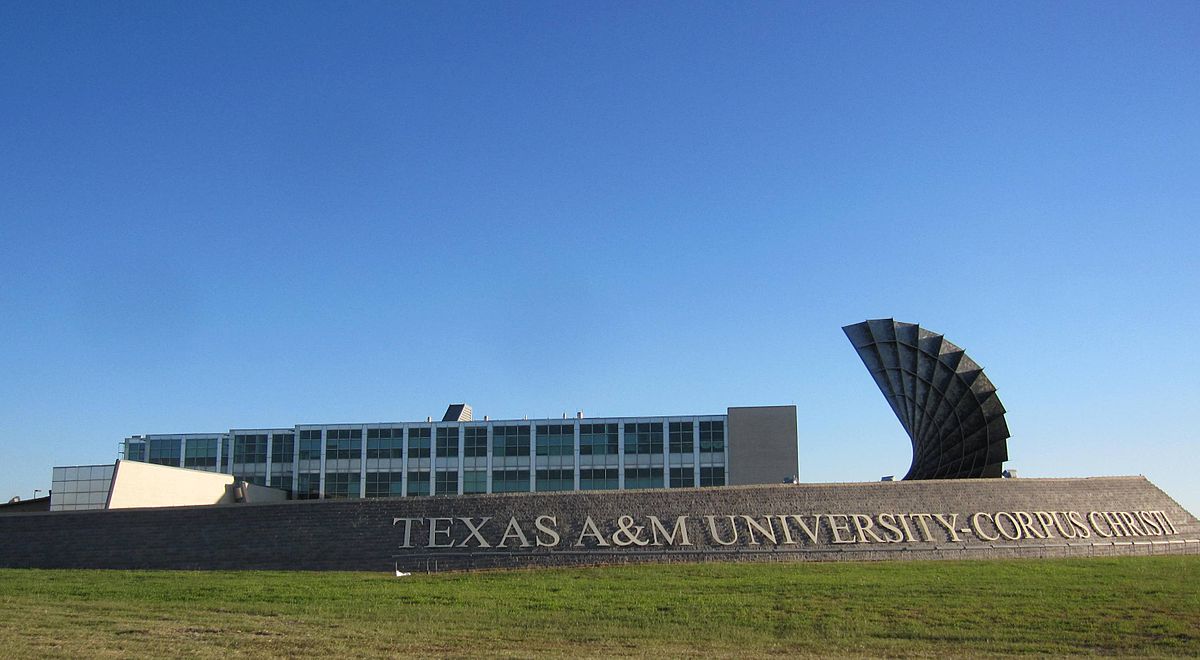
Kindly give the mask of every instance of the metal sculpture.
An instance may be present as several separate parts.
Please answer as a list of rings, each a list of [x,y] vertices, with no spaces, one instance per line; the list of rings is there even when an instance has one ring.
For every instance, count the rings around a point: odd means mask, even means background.
[[[916,324],[897,322],[892,319],[875,319],[847,326],[843,329],[911,439],[914,458],[905,479],[1001,477],[1007,456],[1007,440],[1010,436],[1004,417],[1005,409],[997,397],[995,388],[979,366],[956,345]]]

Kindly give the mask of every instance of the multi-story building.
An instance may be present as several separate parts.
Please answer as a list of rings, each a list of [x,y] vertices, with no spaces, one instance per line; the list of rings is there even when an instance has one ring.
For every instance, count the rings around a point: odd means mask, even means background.
[[[796,475],[798,462],[795,406],[730,407],[725,415],[583,418],[524,420],[473,420],[470,405],[452,404],[441,421],[347,424],[302,424],[287,428],[235,429],[223,433],[138,435],[124,440],[124,459],[231,474],[248,482],[283,489],[300,499],[454,495],[488,493],[695,487],[782,482]]]

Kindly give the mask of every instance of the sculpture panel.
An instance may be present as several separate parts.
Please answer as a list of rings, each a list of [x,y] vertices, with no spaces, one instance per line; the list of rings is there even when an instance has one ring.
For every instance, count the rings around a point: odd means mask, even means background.
[[[979,366],[960,348],[944,338],[915,324],[898,322],[891,319],[875,319],[843,327],[845,332],[911,439],[914,458],[905,479],[1001,477],[1007,457],[1007,440],[1010,436],[1004,417],[1005,409],[997,397],[995,388]]]

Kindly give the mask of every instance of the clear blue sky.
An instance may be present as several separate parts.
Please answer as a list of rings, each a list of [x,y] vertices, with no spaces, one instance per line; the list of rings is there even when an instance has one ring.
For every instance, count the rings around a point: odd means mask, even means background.
[[[797,404],[802,480],[871,480],[905,471],[910,460],[906,437],[839,327],[888,315],[942,332],[985,366],[1009,411],[1011,466],[1027,477],[1143,474],[1200,513],[1200,384],[1200,3],[591,3],[2,2],[0,20],[0,496],[48,489],[52,465],[111,461],[125,435],[323,422],[420,420],[464,399],[492,418],[554,417],[580,408],[592,415],[720,413],[729,405]]]

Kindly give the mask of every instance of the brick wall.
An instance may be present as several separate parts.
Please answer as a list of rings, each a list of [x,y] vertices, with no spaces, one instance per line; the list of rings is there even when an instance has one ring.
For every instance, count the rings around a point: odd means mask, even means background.
[[[1142,476],[1084,479],[1011,479],[762,486],[642,491],[491,495],[326,501],[98,511],[30,513],[0,516],[0,567],[353,570],[433,570],[636,562],[986,558],[1200,553],[1200,523]]]

